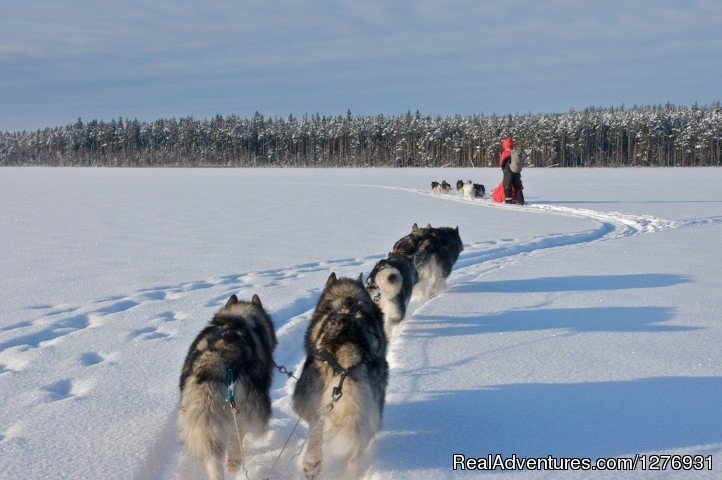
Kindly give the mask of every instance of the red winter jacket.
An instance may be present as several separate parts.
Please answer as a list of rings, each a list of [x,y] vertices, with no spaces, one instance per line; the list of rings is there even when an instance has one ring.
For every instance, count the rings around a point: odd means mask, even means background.
[[[502,151],[499,158],[499,165],[502,169],[504,166],[504,162],[511,157],[511,150],[514,145],[513,139],[510,137],[506,137],[502,143]]]

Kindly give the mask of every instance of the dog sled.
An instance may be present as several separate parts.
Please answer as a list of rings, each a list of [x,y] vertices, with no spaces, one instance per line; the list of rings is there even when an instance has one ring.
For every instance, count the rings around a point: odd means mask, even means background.
[[[495,203],[505,203],[505,197],[504,186],[503,181],[492,191],[491,198]],[[516,188],[512,184],[511,188],[512,192],[512,203],[518,204],[518,196]],[[523,190],[523,184],[522,187],[520,190]]]

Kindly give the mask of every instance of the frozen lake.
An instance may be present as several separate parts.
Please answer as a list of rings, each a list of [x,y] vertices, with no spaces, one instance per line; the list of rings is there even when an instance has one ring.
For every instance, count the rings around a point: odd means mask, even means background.
[[[368,272],[413,225],[458,226],[465,247],[443,295],[413,307],[413,314],[394,333],[389,358],[392,368],[383,426],[368,479],[427,478],[548,478],[550,472],[453,472],[452,454],[480,457],[495,453],[528,457],[627,457],[651,453],[712,455],[716,466],[722,447],[722,272],[722,169],[527,169],[523,175],[528,206],[518,207],[430,194],[430,181],[470,179],[491,189],[502,179],[499,169],[352,169],[324,170],[3,168],[0,177],[0,272],[0,399],[0,477],[55,478],[179,479],[200,478],[200,464],[186,456],[174,433],[178,378],[185,353],[193,338],[233,292],[248,300],[256,292],[273,317],[279,338],[275,361],[298,370],[303,359],[302,336],[325,280],[332,271],[346,277]],[[302,422],[274,472],[268,472],[297,420],[289,405],[294,381],[278,375],[273,386],[274,416],[268,436],[252,440],[247,465],[251,479],[304,478],[294,456],[307,435]],[[556,472],[553,478],[718,478],[715,472],[638,471],[634,472]]]

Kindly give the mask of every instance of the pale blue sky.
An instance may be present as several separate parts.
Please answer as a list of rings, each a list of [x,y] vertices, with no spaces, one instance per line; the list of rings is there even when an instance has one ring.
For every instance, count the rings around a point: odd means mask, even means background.
[[[684,105],[716,101],[722,97],[722,0],[624,0],[406,1],[293,1],[77,0],[0,0],[0,130],[32,129],[71,123],[78,119],[130,117],[145,120],[183,115],[201,118],[222,114],[252,115],[255,111],[274,116],[309,113],[402,114],[408,110],[431,114],[535,112],[561,112],[576,108],[673,102]]]

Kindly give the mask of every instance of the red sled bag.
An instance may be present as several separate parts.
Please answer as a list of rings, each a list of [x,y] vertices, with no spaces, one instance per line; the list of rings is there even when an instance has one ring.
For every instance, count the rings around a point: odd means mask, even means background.
[[[492,191],[491,197],[494,202],[499,203],[505,203],[505,197],[503,181]]]
[[[499,203],[505,203],[505,195],[503,181],[492,191],[491,197],[494,202]],[[516,204],[518,202],[516,190],[512,185],[512,202]]]

